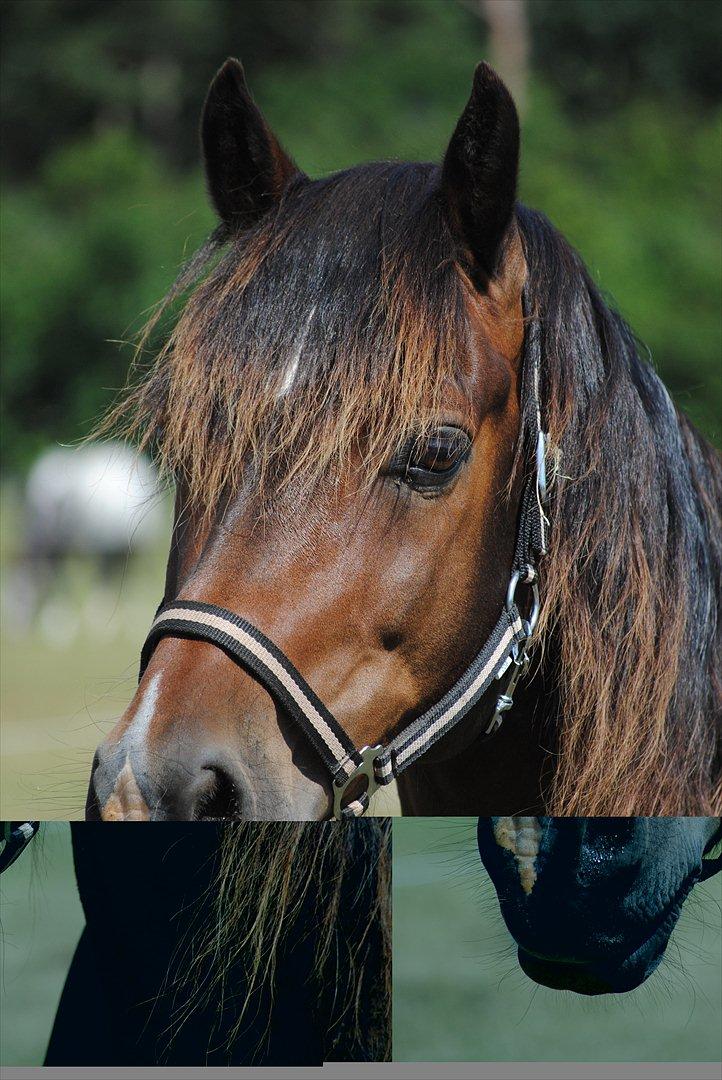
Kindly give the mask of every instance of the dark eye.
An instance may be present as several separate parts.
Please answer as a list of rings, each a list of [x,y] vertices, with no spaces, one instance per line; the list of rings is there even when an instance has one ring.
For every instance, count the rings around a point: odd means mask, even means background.
[[[468,457],[471,446],[471,439],[462,429],[453,427],[444,427],[438,429],[426,437],[413,440],[398,453],[389,466],[388,473],[398,482],[403,482],[412,489],[422,492],[432,492],[441,488],[450,483]]]

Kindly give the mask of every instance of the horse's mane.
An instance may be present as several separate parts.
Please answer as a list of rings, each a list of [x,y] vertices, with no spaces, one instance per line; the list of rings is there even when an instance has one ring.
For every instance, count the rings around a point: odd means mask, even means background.
[[[447,380],[459,381],[459,357],[466,355],[466,325],[462,286],[454,266],[454,243],[435,194],[436,168],[417,164],[379,164],[360,167],[314,182],[304,180],[293,184],[276,210],[252,228],[230,238],[219,229],[182,274],[143,332],[139,356],[167,307],[202,276],[146,377],[122,397],[103,425],[152,447],[164,474],[183,481],[193,507],[215,508],[222,493],[239,488],[252,461],[254,490],[279,490],[294,479],[308,489],[335,470],[337,475],[352,462],[371,480],[392,449],[422,435],[439,415],[442,390]]]
[[[298,991],[311,999],[320,1026],[326,1030],[325,1056],[338,1059],[340,1053],[351,1060],[390,1060],[391,1034],[391,911],[390,907],[391,837],[389,820],[369,819],[361,821],[311,823],[279,822],[232,823],[224,826],[209,918],[193,928],[193,940],[180,948],[171,972],[184,1003],[174,1017],[170,1030],[174,1032],[197,1007],[212,1007],[229,1046],[257,1017],[263,998],[273,1000],[277,965],[280,954],[292,943],[308,938],[312,944],[313,970]],[[228,976],[235,970],[243,975],[244,991],[239,998],[235,979]]]
[[[552,530],[548,553],[542,564],[543,612],[539,630],[559,699],[553,718],[556,760],[547,809],[555,815],[719,814],[722,797],[720,774],[720,732],[722,725],[720,674],[722,559],[722,470],[718,456],[675,409],[661,381],[640,354],[629,327],[602,299],[578,256],[542,215],[519,207],[519,218],[528,266],[530,299],[541,330],[542,396],[556,474],[549,513]]]
[[[545,648],[545,687],[552,684],[555,765],[546,809],[553,814],[715,814],[721,810],[720,749],[720,611],[722,470],[717,455],[677,412],[624,321],[607,306],[577,255],[542,215],[519,206],[517,215],[529,271],[527,295],[540,324],[542,399],[556,475],[552,489],[550,550],[542,565],[544,608],[538,635]],[[249,461],[253,463],[253,488],[278,487],[293,479],[313,483],[345,463],[359,461],[370,479],[389,452],[435,422],[446,383],[463,383],[469,329],[454,241],[438,198],[438,168],[417,163],[362,166],[320,181],[296,181],[275,211],[229,242],[221,230],[190,264],[155,316],[200,278],[159,357],[144,378],[122,398],[105,423],[153,447],[164,471],[182,480],[190,503],[212,508],[224,490],[242,484]]]

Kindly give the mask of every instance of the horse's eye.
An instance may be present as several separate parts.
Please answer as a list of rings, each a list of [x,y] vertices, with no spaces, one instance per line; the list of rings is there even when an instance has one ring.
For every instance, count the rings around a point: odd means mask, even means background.
[[[462,449],[457,442],[446,442],[435,436],[413,454],[408,463],[408,468],[421,470],[436,473],[446,473],[457,464],[461,457]]]
[[[442,427],[423,439],[415,439],[398,454],[390,464],[388,472],[398,482],[403,482],[412,489],[422,492],[432,492],[441,488],[450,483],[468,457],[471,446],[471,439],[462,429],[453,427]]]

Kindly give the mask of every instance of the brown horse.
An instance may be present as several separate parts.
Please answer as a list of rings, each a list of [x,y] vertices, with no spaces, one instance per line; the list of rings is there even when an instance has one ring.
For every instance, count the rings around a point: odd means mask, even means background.
[[[507,90],[489,67],[481,64],[442,165],[373,163],[312,182],[285,154],[249,95],[240,64],[228,60],[210,87],[203,114],[202,137],[209,192],[222,224],[181,275],[167,303],[194,287],[160,356],[108,421],[149,446],[176,487],[176,515],[163,600],[223,608],[256,626],[308,682],[356,747],[385,743],[450,690],[494,627],[511,579],[524,483],[529,479],[529,436],[541,422],[547,434],[549,550],[539,564],[542,606],[533,661],[508,720],[492,738],[484,737],[499,689],[492,685],[459,724],[398,778],[404,811],[421,814],[696,814],[721,812],[719,683],[722,467],[714,452],[675,410],[661,382],[639,357],[629,328],[604,303],[577,256],[544,217],[515,202],[519,139],[517,113]],[[277,694],[208,639],[190,639],[177,630],[155,642],[129,708],[96,754],[88,802],[89,817],[125,818],[319,818],[329,813],[333,785],[315,749]]]

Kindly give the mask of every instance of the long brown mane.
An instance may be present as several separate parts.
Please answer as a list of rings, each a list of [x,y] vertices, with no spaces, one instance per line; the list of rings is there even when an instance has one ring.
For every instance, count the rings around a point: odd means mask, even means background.
[[[552,490],[550,549],[542,568],[544,605],[538,634],[546,649],[544,682],[554,684],[556,701],[550,711],[557,755],[549,799],[550,812],[556,815],[718,815],[722,806],[720,747],[722,708],[720,673],[722,573],[722,467],[718,455],[674,408],[665,388],[648,363],[641,359],[629,328],[604,302],[578,257],[542,215],[520,208],[532,303],[541,325],[542,394],[556,475]]]
[[[552,734],[556,758],[546,808],[552,814],[717,814],[722,812],[720,638],[722,468],[718,456],[675,410],[661,382],[639,352],[627,324],[607,307],[576,254],[542,216],[519,206],[517,216],[527,259],[530,310],[541,322],[542,397],[555,473],[552,489],[550,549],[542,567],[543,615],[538,634],[543,653],[538,712]],[[222,493],[252,475],[254,488],[300,479],[311,483],[359,456],[370,478],[388,452],[435,421],[446,381],[462,382],[468,325],[456,263],[457,248],[437,201],[438,170],[427,165],[371,165],[315,182],[302,178],[290,186],[279,207],[223,249],[220,233],[182,280],[185,287],[220,253],[220,259],[193,293],[153,368],[113,411],[109,422],[154,448],[165,473],[184,480],[190,499],[211,507]]]
[[[229,1045],[255,1016],[264,993],[272,998],[279,954],[293,941],[306,936],[312,943],[313,969],[307,984],[298,989],[314,1002],[319,1024],[328,1031],[324,1054],[333,1060],[341,1050],[351,1060],[389,1060],[391,1045],[391,822],[370,819],[361,821],[311,823],[293,822],[240,822],[224,825],[212,900],[202,908],[212,916],[194,930],[193,940],[182,943],[171,972],[185,1003],[176,1013],[169,1032],[171,1037],[193,1009],[211,1005],[221,1022],[230,1011],[235,1019],[224,1027]],[[243,973],[245,988],[243,999],[232,996],[229,973],[235,970]]]

